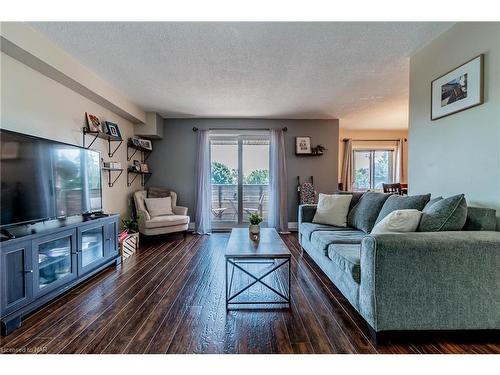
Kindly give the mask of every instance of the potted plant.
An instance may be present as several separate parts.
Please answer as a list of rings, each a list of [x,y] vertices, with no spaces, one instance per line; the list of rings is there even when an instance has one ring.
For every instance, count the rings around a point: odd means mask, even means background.
[[[249,234],[252,240],[258,240],[260,233],[260,224],[263,220],[262,216],[261,216],[256,212],[251,214],[248,217],[250,223],[249,228]]]
[[[124,230],[129,234],[131,234],[139,232],[139,225],[138,220],[139,222],[139,217],[135,217],[137,218],[127,218],[122,220]]]

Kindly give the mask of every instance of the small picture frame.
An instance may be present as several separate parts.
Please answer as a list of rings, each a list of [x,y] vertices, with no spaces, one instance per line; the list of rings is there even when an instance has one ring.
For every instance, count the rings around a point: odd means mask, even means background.
[[[310,154],[312,153],[311,146],[311,137],[305,136],[299,136],[301,137],[296,137],[296,154]]]
[[[140,171],[143,173],[149,173],[149,168],[148,164],[145,163],[141,163],[140,166]]]
[[[102,132],[102,126],[100,121],[98,117],[92,114],[86,112],[87,126],[88,130],[92,132]]]
[[[139,139],[140,146],[143,148],[151,151],[152,149],[152,142],[150,140],[144,139]]]
[[[138,160],[133,160],[133,165],[131,166],[133,171],[140,172],[141,172],[141,162]]]
[[[117,124],[107,121],[105,121],[105,133],[109,135],[117,138],[121,138],[121,134],[119,128]]]
[[[467,62],[436,79],[431,82],[431,120],[433,121],[450,115],[479,105],[484,103],[484,53]]]
[[[140,147],[140,141],[139,137],[135,136],[131,138],[131,141],[134,146]]]

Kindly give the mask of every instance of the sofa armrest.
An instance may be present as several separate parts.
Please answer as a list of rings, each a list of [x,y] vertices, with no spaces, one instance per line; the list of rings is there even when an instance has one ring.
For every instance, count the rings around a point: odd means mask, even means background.
[[[298,224],[300,229],[300,224],[304,222],[312,222],[313,219],[316,211],[317,205],[313,204],[302,204],[304,205],[299,205],[298,214]]]
[[[361,247],[361,278],[359,300],[360,313],[376,331],[402,330],[463,329],[500,329],[500,232],[488,231],[458,232],[435,232],[373,235],[364,238]]]
[[[173,209],[174,214],[179,215],[187,216],[188,209],[187,207],[179,206],[175,206]]]

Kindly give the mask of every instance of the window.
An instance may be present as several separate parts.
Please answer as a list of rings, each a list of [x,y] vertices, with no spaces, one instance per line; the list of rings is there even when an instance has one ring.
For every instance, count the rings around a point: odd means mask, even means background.
[[[393,183],[394,154],[394,150],[353,150],[353,167],[354,173],[353,190],[360,191],[371,189],[381,190],[383,188],[382,184],[387,183]]]
[[[225,134],[221,131],[211,135],[210,140],[211,152],[212,206],[212,224],[216,229],[248,224],[248,215],[252,213],[258,213],[267,221],[269,172],[269,132],[249,132],[234,134]]]

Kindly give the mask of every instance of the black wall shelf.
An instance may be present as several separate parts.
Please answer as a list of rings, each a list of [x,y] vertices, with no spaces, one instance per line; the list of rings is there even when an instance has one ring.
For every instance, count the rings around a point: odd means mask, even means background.
[[[140,161],[143,163],[147,160],[150,155],[152,151],[143,147],[135,145],[129,140],[127,144],[127,161],[131,161],[133,157],[139,150],[140,154]],[[133,150],[132,154],[129,150]]]
[[[138,176],[141,176],[141,186],[144,186],[151,176],[153,174],[149,172],[142,172],[130,170],[127,170],[127,186],[131,186]],[[129,176],[133,174],[133,178],[130,180]]]
[[[91,131],[84,127],[83,130],[83,147],[89,149],[93,145],[97,138],[103,139],[107,140],[108,144],[108,156],[113,157],[116,152],[119,148],[123,142],[123,138],[114,136],[98,131]],[[94,136],[92,140],[88,146],[85,145],[86,138],[86,134]],[[112,152],[111,150],[111,142],[119,142]]]
[[[324,153],[318,154],[320,153],[312,154],[314,153],[306,154],[295,153],[296,156],[303,157],[316,157],[324,155]]]
[[[124,170],[125,169],[119,168],[104,168],[103,166],[102,171],[107,172],[108,176],[108,185],[109,187],[113,187],[116,182],[122,174]],[[112,178],[112,172],[119,172],[117,176],[113,179]]]

